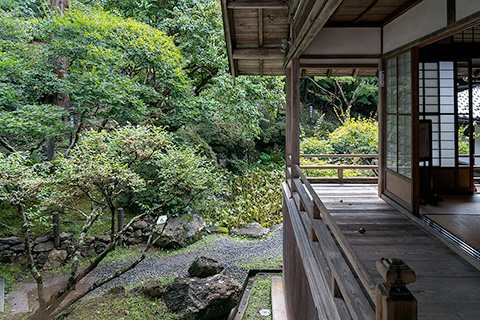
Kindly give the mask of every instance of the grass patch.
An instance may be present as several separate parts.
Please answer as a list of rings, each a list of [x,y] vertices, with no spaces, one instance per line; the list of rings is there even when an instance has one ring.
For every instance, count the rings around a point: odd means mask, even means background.
[[[243,319],[260,320],[271,320],[273,316],[264,316],[259,313],[260,310],[265,309],[272,311],[271,296],[271,279],[272,275],[266,274],[258,274],[255,280],[249,300],[249,302]]]
[[[266,255],[264,256],[259,256],[249,260],[240,260],[238,266],[244,269],[282,269],[283,265],[283,255]]]
[[[177,315],[168,311],[166,306],[161,299],[153,300],[141,294],[136,295],[120,294],[105,294],[81,301],[73,311],[69,314],[59,319],[72,320],[82,320],[86,319],[95,320],[110,320],[114,319],[123,320],[147,320],[162,319],[169,320],[178,319]]]
[[[17,284],[26,279],[28,276],[24,269],[20,266],[15,264],[0,264],[0,277],[4,277],[5,279],[5,290],[6,292],[10,292],[15,286]]]

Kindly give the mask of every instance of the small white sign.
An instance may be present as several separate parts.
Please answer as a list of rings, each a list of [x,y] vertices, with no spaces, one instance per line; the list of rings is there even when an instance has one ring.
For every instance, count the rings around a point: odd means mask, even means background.
[[[259,310],[260,315],[265,316],[270,316],[271,313],[270,310],[266,309],[263,309]]]
[[[166,223],[167,219],[167,216],[166,215],[162,215],[161,217],[160,215],[156,223],[158,226],[158,224],[162,224]]]

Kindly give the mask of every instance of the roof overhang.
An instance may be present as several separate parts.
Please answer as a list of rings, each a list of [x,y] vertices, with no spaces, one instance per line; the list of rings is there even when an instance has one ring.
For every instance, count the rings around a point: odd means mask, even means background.
[[[224,25],[230,68],[233,76],[244,75],[283,75],[293,59],[299,59],[302,72],[310,75],[372,76],[377,74],[378,62],[382,55],[381,41],[382,37],[381,28],[424,0],[225,0],[221,0]],[[333,48],[339,46],[345,48],[343,52],[329,52],[324,48]],[[366,45],[374,44],[365,52],[361,52]],[[360,37],[351,36],[351,31]],[[335,39],[335,33],[342,35]],[[338,40],[339,45],[333,43]]]
[[[282,50],[282,39],[285,43],[289,37],[289,25],[287,15],[287,0],[222,0],[222,11],[230,68],[233,76],[244,75],[285,75],[285,70],[283,66],[285,54]]]

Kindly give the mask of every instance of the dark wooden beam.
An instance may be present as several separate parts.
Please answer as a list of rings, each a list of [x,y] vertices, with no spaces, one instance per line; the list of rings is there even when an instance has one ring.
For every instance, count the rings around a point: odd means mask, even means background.
[[[405,3],[405,4],[401,6],[396,10],[385,18],[382,22],[382,26],[386,25],[387,24],[395,19],[418,4],[424,0],[410,0]]]
[[[359,72],[359,68],[355,68],[353,72],[352,77],[354,78],[358,77]]]
[[[434,44],[420,48],[420,57],[421,61],[429,61],[433,60],[435,61],[443,59],[463,59],[480,58],[480,43],[454,43],[450,44]]]
[[[378,0],[376,0],[372,2],[361,14],[357,16],[353,22],[354,24],[356,23],[369,11],[380,1]]]
[[[302,55],[301,54],[300,59],[320,59],[318,60],[325,59],[377,59],[381,58],[381,54],[368,54],[358,55],[342,54],[338,54],[336,55]]]
[[[310,69],[316,68],[335,69],[352,69],[352,70],[356,68],[361,69],[370,69],[374,70],[378,69],[378,64],[324,64],[326,63],[320,64],[303,64],[303,62],[300,66],[301,68]]]
[[[285,53],[282,52],[281,49],[254,48],[253,48],[251,49],[237,49],[233,50],[233,59],[252,59],[273,60],[280,60],[285,57]]]
[[[454,0],[447,0],[447,24],[449,24],[449,25],[455,22],[456,20],[456,1]]]
[[[263,47],[264,40],[263,23],[263,9],[258,9],[258,45],[259,47]]]
[[[231,0],[233,1],[228,1],[227,7],[230,9],[287,9],[288,5],[286,0],[271,0],[257,1],[235,0]]]
[[[221,0],[221,4],[223,23],[226,43],[227,49],[227,53],[229,61],[230,71],[234,79],[238,71],[236,70],[234,61],[233,56],[233,48],[232,39],[234,39],[233,34],[233,23],[230,18],[229,11],[227,7],[227,0]]]
[[[327,72],[327,78],[330,78],[332,73],[332,69],[328,69]]]
[[[344,0],[328,0],[324,1],[316,1],[311,11],[300,30],[288,53],[285,66],[289,64],[293,59],[297,59],[304,51],[313,40],[324,25],[343,1]]]

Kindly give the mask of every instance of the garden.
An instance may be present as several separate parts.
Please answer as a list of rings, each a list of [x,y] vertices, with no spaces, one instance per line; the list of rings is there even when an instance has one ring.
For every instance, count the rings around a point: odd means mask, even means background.
[[[176,318],[161,301],[135,294],[136,287],[153,278],[166,287],[173,281],[173,276],[184,275],[195,254],[208,254],[225,265],[225,273],[241,284],[249,269],[281,269],[282,184],[284,177],[285,99],[283,77],[233,77],[229,74],[219,2],[214,0],[68,1],[17,0],[0,0],[0,278],[5,277],[7,296],[27,282],[35,284],[38,307],[34,313],[15,315],[6,309],[5,317],[39,319],[104,319],[114,317],[130,319]],[[304,77],[301,90],[301,154],[377,154],[378,128],[376,120],[377,80],[372,78],[349,78]],[[113,299],[103,293],[116,287],[111,284],[147,264],[164,266],[179,258],[177,267],[125,281],[122,292],[113,294],[121,310],[105,302]],[[340,158],[304,158],[302,165],[349,164],[366,164],[363,159]],[[191,228],[194,221],[199,223],[200,234],[167,241],[167,234]],[[50,293],[49,279],[60,276],[65,284]],[[309,175],[318,177],[337,176],[333,170],[312,170]],[[350,170],[344,176],[375,175],[372,171]],[[259,229],[262,237],[254,240],[244,229]],[[102,311],[94,317],[79,311],[94,308]],[[73,298],[76,286],[83,286],[85,293]],[[152,314],[140,316],[148,304]],[[238,254],[228,259],[227,250]],[[266,286],[263,278],[259,290]]]

